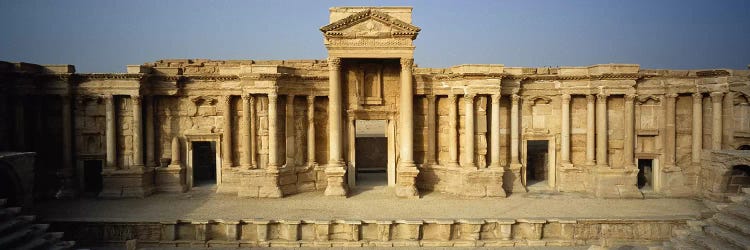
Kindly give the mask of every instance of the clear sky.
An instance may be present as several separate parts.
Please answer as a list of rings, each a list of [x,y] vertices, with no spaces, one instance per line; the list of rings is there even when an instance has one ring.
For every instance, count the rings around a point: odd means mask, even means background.
[[[21,61],[42,64],[74,64],[79,72],[124,72],[126,64],[139,64],[166,58],[255,59],[322,59],[327,56],[319,28],[327,23],[329,6],[413,6],[413,23],[423,29],[416,40],[415,62],[422,67],[441,67],[469,63],[491,63],[509,66],[581,66],[603,63],[638,63],[643,68],[723,68],[746,69],[750,61],[750,0],[725,1],[582,0],[564,1],[240,1],[146,0],[112,1],[50,0],[0,0],[0,61]]]

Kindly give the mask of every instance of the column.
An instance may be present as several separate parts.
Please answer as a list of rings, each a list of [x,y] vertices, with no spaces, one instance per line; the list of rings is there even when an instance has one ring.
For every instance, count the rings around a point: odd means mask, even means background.
[[[232,157],[232,120],[231,99],[231,95],[226,95],[228,96],[223,96],[222,101],[224,113],[223,134],[222,133],[223,139],[222,150],[223,154],[222,159],[222,168],[230,168],[234,165]]]
[[[63,185],[56,195],[57,198],[71,198],[75,196],[76,192],[76,182],[73,177],[74,173],[73,164],[73,154],[74,154],[72,142],[72,130],[73,124],[71,104],[71,96],[66,94],[61,95],[62,139],[62,163]]]
[[[492,94],[491,97],[491,118],[490,141],[490,151],[491,159],[489,167],[492,168],[497,168],[501,167],[500,164],[500,106],[500,94]]]
[[[242,118],[240,121],[240,125],[242,140],[242,145],[243,153],[241,154],[240,165],[244,168],[252,168],[251,157],[252,153],[251,148],[250,121],[250,111],[251,107],[250,103],[251,95],[247,94],[242,96]]]
[[[571,98],[570,94],[562,94],[561,97],[562,123],[561,130],[561,164],[571,164],[570,157],[570,102]]]
[[[268,168],[272,170],[278,169],[279,165],[277,151],[277,145],[278,141],[277,134],[277,120],[278,116],[277,111],[277,99],[278,97],[276,93],[269,93],[268,96],[268,161]]]
[[[675,167],[675,154],[676,146],[675,141],[676,137],[675,124],[675,105],[677,94],[673,93],[669,93],[665,95],[666,102],[665,105],[666,106],[665,115],[666,122],[665,129],[664,146],[665,144],[665,169],[669,169]]]
[[[702,144],[703,135],[702,130],[703,130],[702,125],[703,120],[702,107],[703,93],[693,93],[692,96],[693,105],[692,116],[692,157],[691,157],[693,165],[700,165],[701,160]]]
[[[132,104],[133,124],[133,167],[137,170],[144,166],[142,148],[143,150],[143,140],[142,117],[142,97],[133,95],[131,98]]]
[[[255,99],[253,95],[249,95],[249,113],[250,111],[249,118],[249,138],[250,136],[249,142],[250,158],[251,168],[257,168],[258,164],[256,158],[257,147],[256,142],[256,129],[257,131],[256,122],[256,112]]]
[[[464,158],[464,167],[473,168],[475,167],[475,163],[474,158],[475,158],[474,141],[475,134],[474,115],[474,94],[467,94],[464,96],[465,102],[465,136],[464,147],[465,151]]]
[[[734,121],[734,99],[735,93],[730,91],[725,94],[723,100],[722,120],[723,129],[722,148],[729,149],[734,149],[734,136],[735,132]]]
[[[586,165],[595,165],[595,120],[595,107],[594,103],[595,99],[594,95],[586,95],[587,103],[587,121],[586,154]]]
[[[329,71],[329,97],[328,112],[329,155],[328,166],[325,170],[327,185],[324,194],[327,196],[346,196],[347,192],[344,177],[347,171],[343,168],[342,139],[342,95],[340,74],[341,58],[329,57],[328,61]]]
[[[329,58],[328,62],[329,66],[329,115],[328,119],[329,131],[329,165],[332,167],[342,167],[343,163],[342,146],[342,106],[340,70],[340,58]]]
[[[427,149],[425,163],[427,165],[433,165],[437,163],[436,139],[437,135],[436,130],[436,95],[427,95],[426,97],[428,102],[427,119],[427,145]]]
[[[608,146],[607,125],[607,100],[608,94],[601,93],[597,94],[596,111],[596,165],[600,167],[607,167],[608,163],[608,154],[607,150]]]
[[[625,118],[624,116],[625,124],[624,149],[623,148],[624,157],[623,155],[625,168],[635,168],[637,167],[634,162],[634,150],[635,136],[634,124],[635,120],[634,111],[634,100],[637,95],[631,94],[627,94],[624,96],[625,100]]]
[[[511,113],[510,121],[511,123],[511,165],[520,165],[519,156],[519,126],[518,122],[519,116],[519,105],[520,95],[514,94],[510,97],[512,98]]]
[[[712,150],[721,150],[722,146],[722,132],[723,128],[722,115],[722,106],[723,92],[712,92],[710,95],[712,103],[712,121],[713,119],[712,128]]]
[[[315,147],[315,113],[314,106],[315,96],[311,95],[307,97],[308,128],[307,126],[307,166],[313,166],[317,165],[315,155],[316,150]]]
[[[413,135],[414,131],[413,126],[413,104],[412,73],[413,59],[409,58],[401,58],[401,71],[400,75],[401,81],[400,93],[399,112],[400,117],[399,120],[400,127],[399,131],[400,135],[401,150],[400,155],[401,159],[400,163],[400,167],[414,167],[413,152]]]
[[[112,170],[115,170],[116,166],[116,140],[115,121],[114,96],[110,95],[103,96],[105,100],[106,118],[106,134],[105,132],[106,140],[106,164],[105,168]]]
[[[295,167],[295,132],[294,109],[294,95],[287,95],[286,102],[285,124],[286,154],[286,167]]]
[[[457,101],[457,97],[453,94],[448,94],[449,106],[449,143],[449,156],[450,156],[448,165],[454,166],[458,166],[458,126]]]
[[[155,138],[155,119],[154,114],[155,100],[155,96],[147,96],[148,100],[146,104],[146,131],[145,135],[146,143],[146,165],[149,167],[153,167],[157,166],[159,162],[155,158],[156,145],[154,144]]]

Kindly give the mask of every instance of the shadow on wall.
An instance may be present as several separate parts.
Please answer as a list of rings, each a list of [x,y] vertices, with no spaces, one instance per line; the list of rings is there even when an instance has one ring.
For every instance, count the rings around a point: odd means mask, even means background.
[[[0,199],[7,199],[7,207],[18,206],[28,208],[32,206],[33,200],[32,196],[34,179],[34,165],[36,153],[31,152],[6,152],[0,154]]]

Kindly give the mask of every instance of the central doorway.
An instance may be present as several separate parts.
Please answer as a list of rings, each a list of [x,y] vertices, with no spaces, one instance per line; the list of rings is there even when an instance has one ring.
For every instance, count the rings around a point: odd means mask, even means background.
[[[357,187],[369,188],[379,186],[388,186],[388,139],[386,135],[387,124],[386,120],[356,120],[355,128],[355,182]]]
[[[193,157],[192,171],[193,181],[193,187],[212,185],[217,185],[216,166],[216,143],[213,141],[192,141]]]
[[[526,185],[528,189],[537,188],[545,189],[548,187],[549,163],[549,140],[527,140],[526,169],[525,173],[526,179]]]

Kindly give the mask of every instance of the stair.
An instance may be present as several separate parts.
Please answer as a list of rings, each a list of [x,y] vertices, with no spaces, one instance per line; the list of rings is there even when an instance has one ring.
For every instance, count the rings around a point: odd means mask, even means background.
[[[28,216],[20,215],[22,209],[18,207],[6,207],[6,201],[0,198],[0,249],[38,250],[49,249],[58,249],[63,250],[73,248],[74,242],[70,241],[62,241],[63,233],[55,232],[46,232],[49,228],[49,224],[34,224],[35,216]]]
[[[688,222],[688,228],[681,230],[675,230],[670,241],[663,244],[664,249],[709,249],[713,250],[736,249],[741,249],[750,250],[750,189],[743,188],[741,195],[730,198],[731,203],[718,205],[716,206],[719,210],[711,218],[701,221],[692,221]]]

